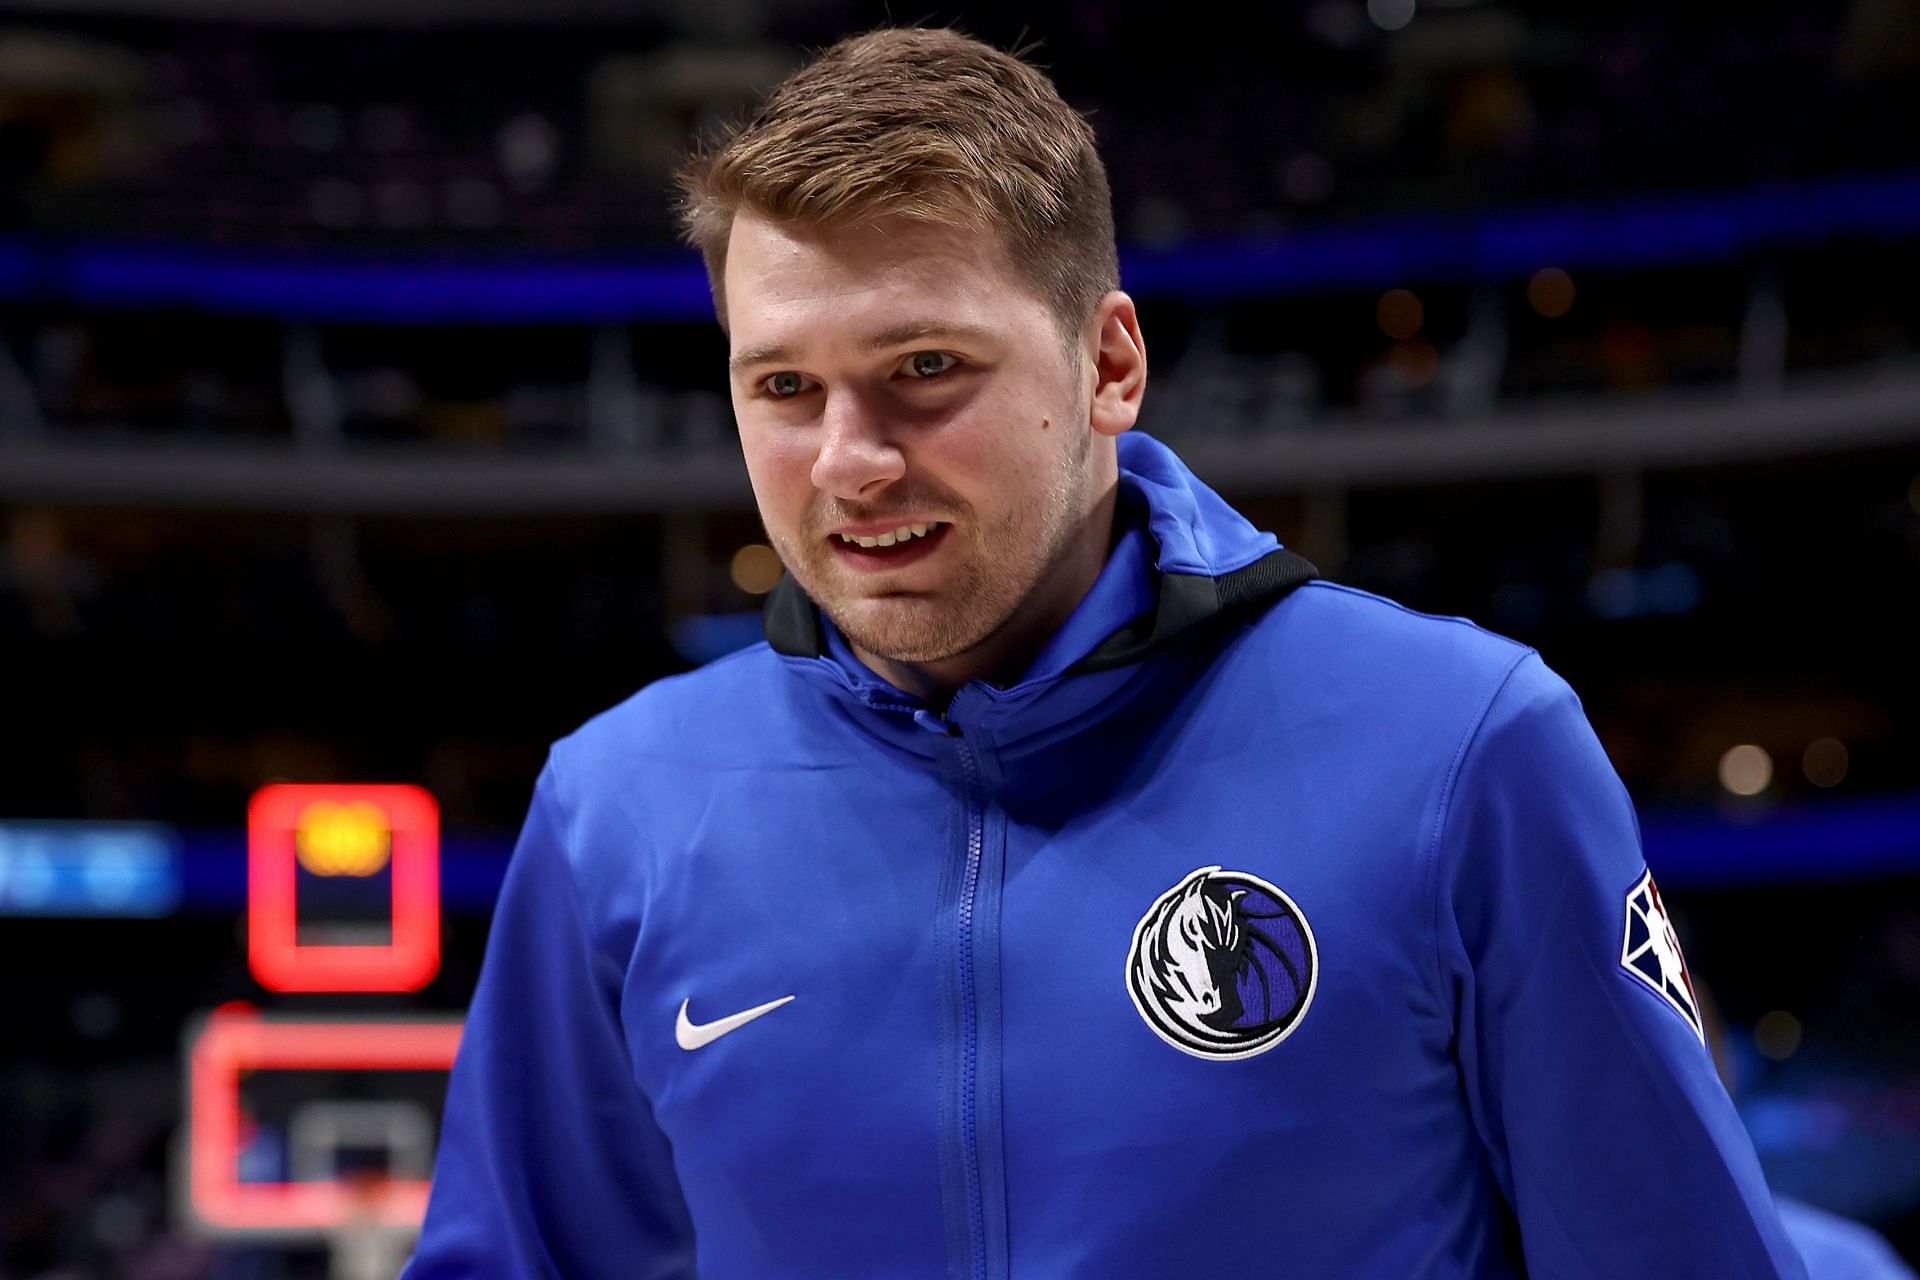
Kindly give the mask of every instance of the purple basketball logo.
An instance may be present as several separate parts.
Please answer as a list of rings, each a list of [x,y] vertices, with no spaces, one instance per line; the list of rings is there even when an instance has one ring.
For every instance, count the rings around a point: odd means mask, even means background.
[[[1195,870],[1156,901],[1136,927],[1128,959],[1127,988],[1140,1015],[1160,1038],[1179,1050],[1202,1058],[1239,1059],[1265,1052],[1289,1035],[1306,1013],[1317,983],[1318,950],[1304,915],[1287,895],[1259,877],[1214,866]]]

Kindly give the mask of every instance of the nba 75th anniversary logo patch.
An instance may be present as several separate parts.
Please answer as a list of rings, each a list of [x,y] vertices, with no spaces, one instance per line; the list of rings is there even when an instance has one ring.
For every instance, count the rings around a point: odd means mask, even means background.
[[[1649,870],[1627,894],[1625,927],[1621,961],[1622,968],[1664,998],[1685,1020],[1704,1045],[1705,1037],[1697,997],[1683,956],[1659,892]]]

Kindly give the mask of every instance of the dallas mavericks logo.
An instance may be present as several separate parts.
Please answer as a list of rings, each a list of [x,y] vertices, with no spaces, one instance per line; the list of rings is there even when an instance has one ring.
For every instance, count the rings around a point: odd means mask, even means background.
[[[1134,1004],[1151,1029],[1172,1047],[1202,1058],[1239,1059],[1262,1053],[1280,1042],[1299,1024],[1312,999],[1317,982],[1317,948],[1304,916],[1290,898],[1274,886],[1250,874],[1209,866],[1194,871],[1156,901],[1134,930],[1126,980]]]

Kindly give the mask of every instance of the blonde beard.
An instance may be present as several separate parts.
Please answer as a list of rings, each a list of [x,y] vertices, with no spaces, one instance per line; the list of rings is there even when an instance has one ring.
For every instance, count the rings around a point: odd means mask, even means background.
[[[854,647],[888,661],[923,664],[959,657],[991,641],[1005,629],[1067,555],[1087,510],[1092,439],[1084,434],[1066,470],[1048,488],[1042,510],[1015,509],[972,547],[952,578],[936,594],[874,598],[834,589],[843,571],[832,560],[833,550],[817,539],[806,572],[794,571],[802,587]],[[1034,547],[1033,554],[1016,562],[1008,554],[1009,548]],[[793,546],[778,547],[791,570],[796,562]],[[960,528],[953,527],[947,537],[959,536]]]

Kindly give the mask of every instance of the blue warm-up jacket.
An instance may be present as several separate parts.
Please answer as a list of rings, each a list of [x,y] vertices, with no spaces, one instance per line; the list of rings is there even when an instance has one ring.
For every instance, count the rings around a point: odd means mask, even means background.
[[[937,710],[868,672],[790,581],[769,602],[767,643],[645,689],[554,746],[506,880],[449,1093],[432,1197],[409,1280],[473,1277],[1119,1280],[1205,1276],[1333,1279],[1803,1276],[1702,1039],[1690,982],[1641,854],[1632,807],[1569,689],[1525,646],[1320,580],[1201,484],[1157,441],[1122,436],[1121,537],[1087,598],[1013,685],[968,684]]]

